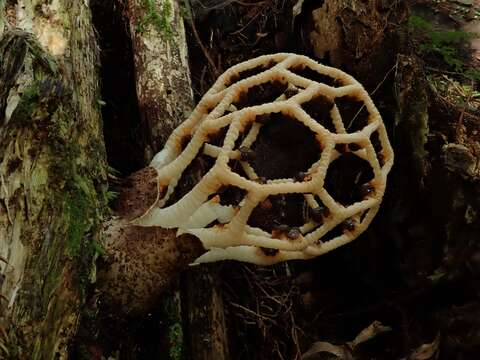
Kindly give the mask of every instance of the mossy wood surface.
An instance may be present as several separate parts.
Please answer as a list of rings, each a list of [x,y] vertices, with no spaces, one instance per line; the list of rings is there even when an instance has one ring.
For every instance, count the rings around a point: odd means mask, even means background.
[[[11,359],[62,359],[68,357],[68,348],[76,330],[81,307],[88,287],[94,277],[94,261],[100,250],[98,244],[102,215],[105,209],[105,153],[102,139],[97,71],[97,50],[87,2],[62,0],[49,3],[34,1],[11,2],[1,9],[9,25],[5,27],[0,42],[0,254],[9,264],[1,263],[2,285],[1,321],[9,331],[9,340],[6,345]]]
[[[188,63],[188,52],[181,10],[179,2],[174,0],[128,0],[128,17],[133,48],[136,79],[136,86],[139,108],[145,140],[144,146],[145,159],[148,163],[155,154],[161,150],[167,138],[176,127],[188,117],[194,105]]]

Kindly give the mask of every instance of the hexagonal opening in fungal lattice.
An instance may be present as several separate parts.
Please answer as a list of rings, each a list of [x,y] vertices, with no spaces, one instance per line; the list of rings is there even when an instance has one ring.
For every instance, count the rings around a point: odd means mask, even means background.
[[[197,259],[197,263],[231,259],[266,265],[292,259],[308,259],[330,251],[355,239],[367,228],[378,210],[385,190],[387,177],[393,163],[393,154],[381,116],[366,91],[354,78],[337,69],[324,66],[304,56],[281,53],[259,57],[237,65],[226,71],[203,97],[188,119],[172,133],[163,150],[153,158],[151,165],[157,172],[158,198],[148,211],[134,221],[138,225],[177,228],[178,234],[187,233],[199,238],[207,252]]]

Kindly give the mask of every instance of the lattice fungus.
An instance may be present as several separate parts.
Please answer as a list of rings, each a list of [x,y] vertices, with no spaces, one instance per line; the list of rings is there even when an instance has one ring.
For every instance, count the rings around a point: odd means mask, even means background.
[[[352,241],[368,227],[378,210],[385,190],[387,175],[393,165],[393,153],[380,115],[368,94],[354,78],[337,69],[321,65],[306,57],[293,54],[280,53],[256,58],[234,66],[224,73],[204,96],[189,118],[172,133],[163,150],[154,157],[151,166],[157,170],[158,198],[154,205],[135,222],[139,225],[178,228],[178,234],[191,234],[198,237],[208,251],[194,262],[199,263],[230,259],[266,265],[292,259],[307,259],[318,256]]]

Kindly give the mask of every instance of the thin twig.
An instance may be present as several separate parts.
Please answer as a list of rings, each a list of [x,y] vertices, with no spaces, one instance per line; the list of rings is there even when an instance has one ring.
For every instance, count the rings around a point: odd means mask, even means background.
[[[383,79],[379,82],[375,88],[371,93],[371,95],[374,95],[383,84],[391,73],[391,72],[397,68],[398,64],[399,63],[395,63],[395,64],[386,74]],[[353,123],[360,114],[363,109],[365,108],[365,104],[363,104],[352,119],[347,127],[347,130],[350,129],[353,124]]]
[[[256,317],[273,322],[275,321],[273,319],[259,313],[255,313],[255,312],[239,304],[237,304],[232,302],[229,304],[237,308],[241,309],[246,312]]]
[[[391,73],[391,72],[397,68],[398,64],[399,63],[395,63],[395,65],[390,69],[372,92],[371,95],[374,95],[383,84]]]
[[[462,109],[461,113],[459,117],[458,124],[461,126],[463,122],[464,117],[473,94],[473,93],[474,92],[470,91]],[[473,89],[473,86],[472,87]]]
[[[196,40],[201,49],[203,53],[213,70],[216,77],[217,77],[221,74],[220,73],[211,56],[208,51],[204,45],[196,28],[194,18],[192,15],[191,10],[189,5],[187,5],[188,9],[186,10],[189,12],[189,16],[188,16],[191,27]]]

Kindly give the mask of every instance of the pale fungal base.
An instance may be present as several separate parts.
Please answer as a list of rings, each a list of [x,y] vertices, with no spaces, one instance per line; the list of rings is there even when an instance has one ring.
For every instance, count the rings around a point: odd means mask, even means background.
[[[145,214],[135,220],[135,224],[145,226],[160,226],[166,228],[178,228],[178,234],[191,234],[198,237],[208,252],[198,258],[195,263],[208,262],[229,259],[265,265],[293,259],[308,259],[325,253],[352,241],[367,228],[377,212],[385,190],[387,175],[393,165],[393,153],[380,115],[368,94],[354,78],[337,69],[321,65],[306,57],[293,54],[281,53],[273,55],[262,56],[234,66],[224,73],[204,96],[189,118],[172,133],[163,150],[156,155],[150,164],[158,173],[159,198]],[[289,178],[280,179],[276,178],[261,179],[249,158],[262,131],[264,117],[271,122],[298,122],[310,132],[318,144],[317,160],[298,179],[296,174],[289,174]],[[338,147],[351,148],[350,155],[369,163],[374,177],[367,185],[366,195],[360,200],[346,206],[335,200],[325,188],[325,178],[330,165],[344,154]],[[250,225],[252,213],[257,206],[268,207],[268,197],[287,194],[303,194],[308,212],[323,211],[319,216],[310,218],[302,225],[294,228],[269,231]],[[182,175],[190,164],[200,155],[212,158],[213,165],[198,183],[177,202],[168,203]],[[347,97],[361,102],[369,115],[363,127],[353,132],[347,130],[351,124],[344,123],[336,100]],[[324,100],[330,108],[327,114],[334,130],[308,114],[307,103]],[[258,91],[268,88],[274,92],[280,87],[281,93],[266,102],[243,107],[249,96],[248,91]],[[242,200],[233,204],[221,204],[222,196],[221,189],[227,186],[242,190]],[[327,233],[343,224],[342,233],[326,242],[322,241]],[[313,80],[299,74],[306,69],[330,84]],[[221,144],[212,144],[212,140],[223,128],[226,132]],[[230,165],[233,160],[240,164],[242,173],[234,171]],[[371,141],[374,133],[377,141]],[[281,149],[288,153],[291,149]]]

